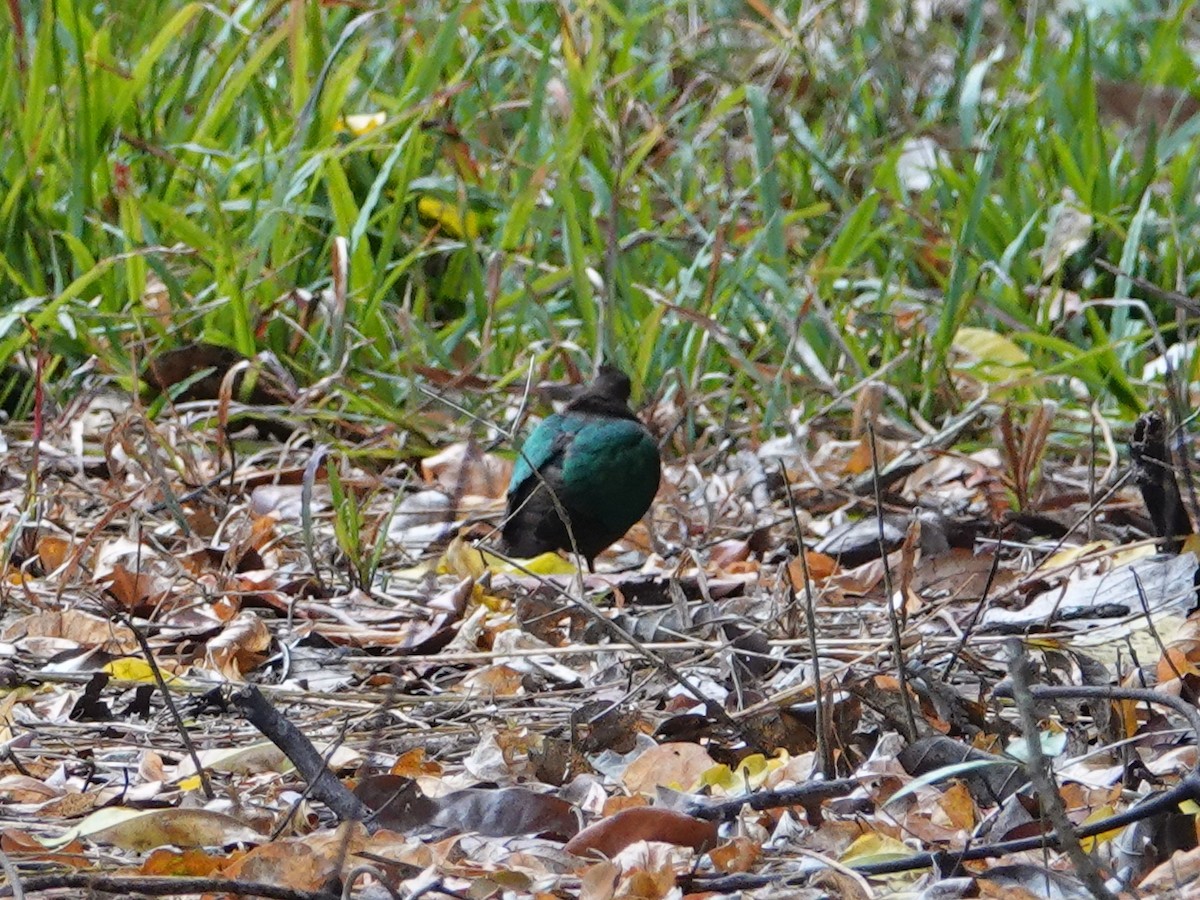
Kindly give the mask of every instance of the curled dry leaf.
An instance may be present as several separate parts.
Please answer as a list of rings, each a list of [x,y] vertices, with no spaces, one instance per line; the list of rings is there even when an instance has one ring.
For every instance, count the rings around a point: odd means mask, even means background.
[[[148,616],[161,609],[168,600],[168,594],[164,587],[163,580],[153,575],[143,572],[135,573],[121,563],[116,563],[101,581],[106,584],[106,592],[126,610],[135,615]]]
[[[238,682],[244,681],[244,675],[262,663],[271,645],[271,635],[262,619],[254,613],[242,612],[207,644],[205,658],[206,667],[218,672],[229,681]]]
[[[808,550],[803,561],[798,557],[789,561],[787,567],[788,577],[794,589],[803,591],[805,583],[804,575],[806,562],[809,576],[815,582],[822,582],[837,572],[839,567],[836,559],[824,553]]]
[[[366,829],[361,823],[348,822],[336,829],[323,831],[301,837],[264,843],[235,858],[221,871],[222,877],[291,887],[299,891],[318,891],[333,877],[356,865],[356,855],[363,850],[367,838]]]
[[[443,771],[442,765],[426,758],[424,748],[417,747],[403,753],[393,764],[388,774],[402,777],[415,778],[419,776],[440,776]]]
[[[30,804],[39,803],[62,795],[62,790],[48,785],[39,779],[13,773],[0,778],[0,796],[6,803],[19,804]]]
[[[80,839],[72,839],[59,846],[55,852],[47,852],[45,844],[38,838],[22,830],[9,827],[0,832],[0,850],[12,857],[36,858],[41,864],[59,865],[70,868],[79,868],[88,866],[93,855]]]
[[[58,611],[42,611],[18,618],[9,624],[0,636],[6,641],[21,644],[36,638],[56,638],[82,648],[99,648],[115,655],[139,651],[139,646],[131,630],[127,627],[76,609],[66,609]]]
[[[72,548],[71,542],[53,535],[41,535],[37,542],[36,552],[43,570],[47,573],[53,572],[60,568],[69,556]]]
[[[1193,689],[1200,681],[1200,622],[1193,618],[1189,618],[1181,624],[1173,637],[1165,647],[1156,667],[1158,689],[1177,693],[1183,686],[1180,681]]]

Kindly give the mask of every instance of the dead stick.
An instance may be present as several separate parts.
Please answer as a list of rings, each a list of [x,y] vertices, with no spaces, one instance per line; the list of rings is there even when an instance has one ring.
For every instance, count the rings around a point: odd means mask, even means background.
[[[322,756],[304,734],[274,707],[256,687],[252,685],[232,695],[232,701],[241,711],[245,718],[282,750],[296,767],[297,771],[310,787],[312,796],[324,803],[343,821],[354,820],[366,823],[369,830],[372,811],[340,782],[328,768]]]

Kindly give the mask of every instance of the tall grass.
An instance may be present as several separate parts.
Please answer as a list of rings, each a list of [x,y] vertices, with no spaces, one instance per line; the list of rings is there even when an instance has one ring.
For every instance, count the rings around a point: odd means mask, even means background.
[[[604,351],[647,386],[676,383],[731,399],[748,429],[779,427],[792,410],[817,407],[886,364],[903,402],[933,418],[958,405],[956,334],[964,324],[1002,332],[1030,358],[1016,394],[1094,400],[1116,415],[1155,399],[1139,378],[1156,350],[1145,308],[1172,340],[1183,324],[1160,292],[1195,293],[1200,224],[1195,86],[1200,33],[1194,2],[1134,3],[1110,13],[1058,12],[1024,20],[1025,3],[970,1],[960,15],[926,19],[908,2],[696,4],[680,0],[564,5],[499,0],[360,6],[299,2],[223,4],[46,1],[8,6],[13,23],[0,37],[0,362],[41,347],[69,366],[96,354],[104,369],[125,380],[144,356],[197,339],[278,354],[307,382],[338,372],[344,411],[385,417],[424,401],[412,385],[417,365],[515,378],[530,359],[554,369],[564,348],[580,363]],[[1043,267],[1047,222],[1064,197],[1094,221],[1091,240],[1055,272]],[[344,310],[331,299],[333,245],[345,239],[348,279]],[[1145,299],[1150,306],[1088,304],[1111,297]],[[929,147],[927,165],[913,167],[915,141]],[[1141,99],[1122,117],[1117,90]]]

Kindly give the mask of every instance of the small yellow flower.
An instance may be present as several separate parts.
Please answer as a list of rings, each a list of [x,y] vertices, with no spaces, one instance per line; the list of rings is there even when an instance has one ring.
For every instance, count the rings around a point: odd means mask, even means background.
[[[355,137],[359,137],[368,133],[383,125],[386,120],[386,114],[382,111],[374,113],[352,114],[345,117],[338,122],[338,131],[350,134]]]

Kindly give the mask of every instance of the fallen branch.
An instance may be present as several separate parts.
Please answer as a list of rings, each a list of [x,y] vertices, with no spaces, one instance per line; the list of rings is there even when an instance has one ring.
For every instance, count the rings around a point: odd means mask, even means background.
[[[757,811],[800,805],[807,807],[826,798],[844,796],[860,786],[860,780],[847,778],[810,782],[802,785],[776,790],[766,790],[721,801],[711,801],[697,800],[687,806],[684,811],[691,816],[708,820],[728,821],[736,817],[745,805]]]
[[[257,728],[281,750],[295,766],[298,773],[309,786],[311,795],[322,802],[343,821],[362,821],[371,830],[372,811],[339,781],[328,768],[321,754],[302,732],[275,708],[255,686],[251,685],[233,694],[231,699],[249,722]]]

